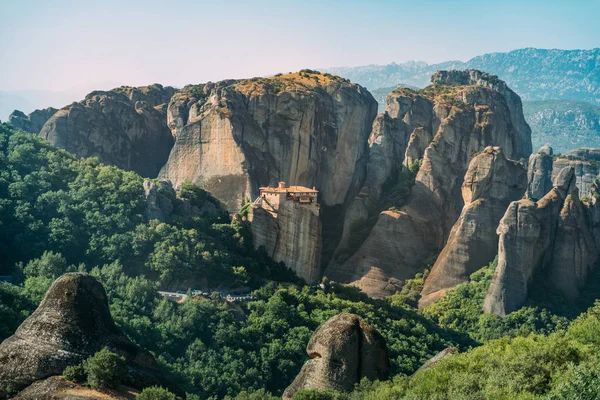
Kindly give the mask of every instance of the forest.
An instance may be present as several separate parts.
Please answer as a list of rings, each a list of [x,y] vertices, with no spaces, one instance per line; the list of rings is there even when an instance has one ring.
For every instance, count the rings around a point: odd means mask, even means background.
[[[52,281],[67,271],[87,271],[97,278],[106,288],[113,318],[130,339],[153,354],[168,377],[186,391],[189,399],[266,399],[281,395],[308,358],[305,349],[312,332],[325,320],[343,311],[360,315],[386,338],[394,378],[386,382],[362,381],[351,394],[307,391],[296,393],[296,399],[486,399],[596,399],[600,382],[599,349],[600,305],[593,303],[600,293],[598,285],[589,284],[576,304],[566,303],[561,296],[543,287],[534,287],[534,294],[524,308],[503,318],[482,313],[481,306],[496,265],[496,261],[472,275],[471,281],[450,290],[442,300],[418,312],[416,305],[428,269],[421,272],[399,292],[382,300],[371,299],[354,288],[324,279],[320,288],[306,286],[284,264],[275,262],[251,245],[251,232],[245,224],[220,212],[185,218],[182,205],[185,200],[199,206],[216,200],[198,187],[186,183],[172,200],[177,218],[167,223],[145,218],[144,179],[137,174],[101,164],[96,158],[78,158],[30,134],[16,131],[6,123],[0,126],[0,275],[10,275],[13,283],[0,283],[0,341],[11,335],[22,321],[35,310]],[[159,296],[158,289],[178,289],[192,281],[216,289],[223,281],[253,289],[254,300],[238,304],[227,303],[218,296],[175,303]],[[422,364],[448,346],[457,347],[460,352],[431,368],[417,371]]]

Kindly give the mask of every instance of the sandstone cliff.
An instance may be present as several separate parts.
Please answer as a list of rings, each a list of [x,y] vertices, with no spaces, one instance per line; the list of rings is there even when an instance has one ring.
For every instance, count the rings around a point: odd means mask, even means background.
[[[17,129],[36,134],[39,133],[43,126],[57,110],[54,108],[50,107],[42,110],[36,110],[28,115],[26,115],[22,112],[18,110],[13,111],[9,117],[9,122]]]
[[[103,162],[136,172],[145,177],[156,177],[160,169],[166,162],[173,143],[173,138],[166,124],[166,104],[170,99],[176,90],[155,84],[151,86],[137,88],[123,87],[108,91],[96,91],[88,94],[83,101],[69,105],[54,113],[41,129],[39,134],[55,146],[63,148],[74,154],[84,157],[97,156]]]
[[[499,240],[498,265],[484,303],[484,311],[503,316],[519,308],[527,298],[529,286],[533,276],[537,274],[551,285],[560,290],[570,299],[577,296],[597,258],[597,247],[591,232],[584,204],[580,201],[573,167],[562,170],[555,180],[556,186],[536,203],[530,199],[525,199],[511,203],[498,227]]]
[[[251,206],[249,217],[250,222],[254,247],[264,246],[267,253],[277,262],[282,261],[309,285],[317,284],[321,276],[320,263],[322,239],[321,234],[321,221],[318,215],[309,207],[291,201],[280,205],[277,211],[269,212],[266,208]]]
[[[389,379],[390,365],[386,343],[381,335],[361,318],[353,314],[342,313],[331,318],[320,326],[313,334],[307,346],[307,352],[311,359],[305,363],[300,372],[291,385],[284,392],[283,399],[291,399],[297,391],[304,389],[331,390],[346,392],[351,392],[356,384],[363,378],[371,380],[385,380]]]
[[[380,297],[391,293],[400,288],[404,281],[418,272],[424,259],[444,246],[463,207],[460,191],[471,157],[489,146],[500,146],[507,159],[519,159],[528,157],[530,152],[530,131],[522,116],[518,96],[497,79],[476,71],[440,72],[432,77],[433,85],[417,93],[408,89],[398,89],[389,95],[386,109],[390,117],[401,119],[404,133],[408,137],[403,165],[422,159],[422,164],[416,176],[415,183],[406,204],[398,210],[383,211],[371,232],[355,254],[341,265],[330,263],[324,274],[331,279],[356,285],[371,296]]]
[[[452,229],[447,242],[434,265],[424,285],[418,307],[423,307],[435,301],[444,295],[446,291],[468,280],[470,275],[493,260],[498,253],[498,237],[496,229],[510,202],[522,197],[526,188],[526,168],[518,163],[507,159],[499,147],[489,147],[472,159],[462,185],[462,197],[465,204],[459,217]]]
[[[22,389],[34,382],[55,375],[60,375],[66,366],[76,365],[104,347],[108,347],[112,351],[125,357],[129,365],[129,372],[124,381],[129,385],[139,388],[156,384],[165,383],[151,354],[137,347],[117,328],[111,317],[105,291],[101,284],[88,274],[78,273],[71,273],[64,275],[55,281],[34,313],[21,324],[13,336],[9,337],[0,344],[0,398],[7,397],[9,391]]]
[[[545,145],[540,148],[536,154],[532,154],[529,159],[528,175],[528,185],[527,196],[532,199],[537,200],[545,196],[553,187],[552,182],[553,160],[552,161],[553,150],[549,145]]]
[[[573,150],[559,156],[554,160],[552,177],[554,182],[562,170],[566,168],[573,168],[576,179],[576,184],[579,190],[580,197],[585,198],[589,197],[592,184],[596,178],[600,173],[600,149],[587,149],[583,148]]]
[[[212,215],[227,213],[219,201],[206,192],[204,200],[193,205],[189,198],[182,198],[181,195],[174,190],[170,182],[145,179],[143,185],[146,204],[145,216],[148,221],[155,219],[164,222],[174,222],[179,221],[184,222],[196,217],[206,214]]]
[[[256,197],[260,186],[275,185],[279,181],[309,187],[316,186],[320,191],[320,202],[326,205],[342,204],[350,193],[355,194],[364,178],[367,140],[378,104],[365,89],[336,77],[302,70],[300,73],[238,81],[226,81],[213,84],[188,86],[174,96],[168,107],[168,123],[177,139],[167,162],[161,171],[160,177],[171,181],[176,188],[187,179],[200,185],[226,204],[234,212],[245,202]]]

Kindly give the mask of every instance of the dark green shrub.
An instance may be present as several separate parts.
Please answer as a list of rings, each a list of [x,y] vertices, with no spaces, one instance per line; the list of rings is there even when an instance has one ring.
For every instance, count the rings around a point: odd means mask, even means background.
[[[66,367],[63,371],[63,375],[67,380],[78,383],[85,383],[87,380],[87,375],[84,368],[83,363],[72,366]]]
[[[127,373],[127,366],[124,357],[118,355],[112,352],[108,348],[104,348],[86,361],[84,369],[88,376],[87,382],[91,388],[108,388],[115,387],[119,385],[123,376]]]
[[[175,400],[177,399],[176,395],[164,388],[156,386],[151,387],[147,387],[135,398],[141,400]]]
[[[313,389],[307,390],[302,390],[298,392],[293,396],[292,400],[345,400],[348,398],[347,395],[332,391],[320,391]]]

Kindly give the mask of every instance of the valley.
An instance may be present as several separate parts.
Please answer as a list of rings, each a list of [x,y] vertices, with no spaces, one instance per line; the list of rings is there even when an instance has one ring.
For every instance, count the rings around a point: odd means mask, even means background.
[[[599,149],[574,147],[594,134],[583,133],[568,144],[540,145],[528,121],[535,117],[537,130],[550,126],[594,130],[595,110],[573,101],[563,108],[563,100],[526,103],[510,84],[493,74],[476,69],[433,71],[425,88],[391,86],[382,111],[370,90],[344,77],[305,68],[295,73],[188,85],[179,89],[158,84],[90,92],[83,100],[59,108],[13,113],[10,124],[0,124],[0,255],[0,276],[10,276],[12,283],[0,283],[0,397],[30,398],[59,396],[61,390],[110,389],[114,399],[161,390],[161,395],[193,399],[329,399],[444,398],[449,392],[458,398],[568,398],[589,380],[600,382],[595,365],[598,353],[597,268],[600,246]],[[243,302],[218,293],[244,292]],[[104,376],[110,362],[122,374]],[[421,64],[406,66],[417,76]],[[492,379],[500,373],[513,380]]]

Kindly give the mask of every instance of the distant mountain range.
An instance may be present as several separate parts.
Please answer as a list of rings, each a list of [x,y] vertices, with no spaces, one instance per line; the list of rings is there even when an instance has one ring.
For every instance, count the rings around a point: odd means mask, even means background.
[[[532,129],[532,139],[534,151],[546,143],[550,143],[558,154],[579,147],[600,147],[600,106],[596,106],[586,102],[562,100],[544,101],[523,102],[523,108],[525,117]]]
[[[327,72],[341,76],[368,88],[379,103],[379,111],[383,111],[387,94],[398,86],[424,87],[428,85],[430,76],[438,70],[459,69],[478,69],[498,76],[520,95],[523,101],[525,118],[532,128],[532,139],[534,151],[545,143],[550,143],[556,152],[564,152],[577,147],[600,147],[600,48],[588,50],[567,50],[526,48],[504,53],[491,53],[476,57],[466,62],[451,61],[435,64],[412,61],[400,64],[372,65],[353,67],[329,68]]]
[[[493,53],[481,55],[466,62],[456,61],[449,61],[437,64],[430,64],[412,61],[400,64],[394,63],[386,65],[372,65],[353,67],[329,68],[326,72],[339,75],[373,90],[405,84],[420,87],[428,85],[430,76],[437,70],[458,69],[478,69],[496,75],[503,80],[525,100],[547,100],[551,99],[580,100],[600,104],[600,48],[588,50],[567,50],[524,48],[505,53]]]

